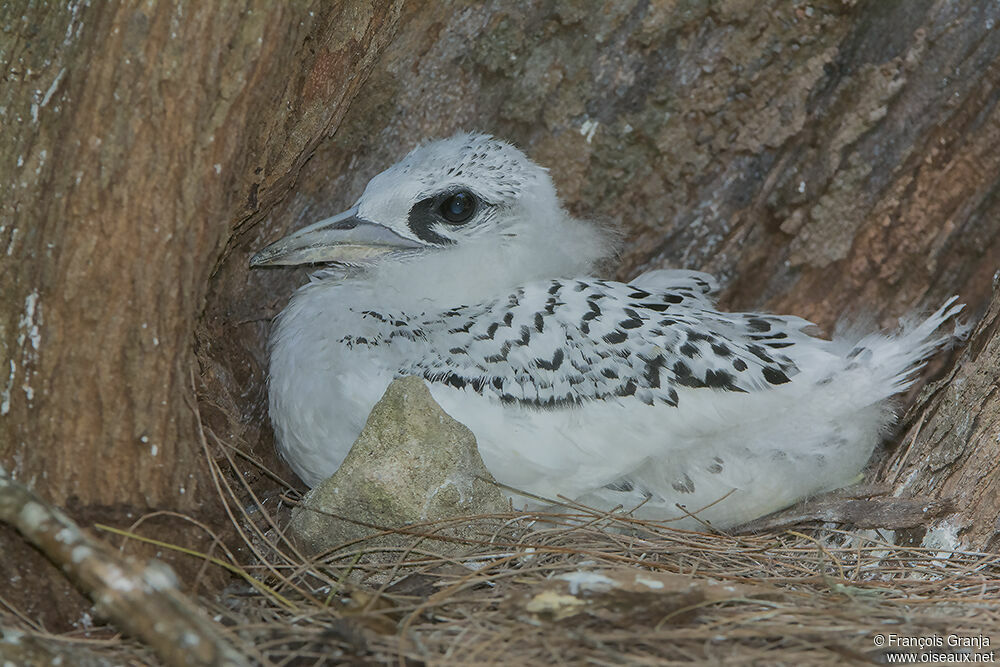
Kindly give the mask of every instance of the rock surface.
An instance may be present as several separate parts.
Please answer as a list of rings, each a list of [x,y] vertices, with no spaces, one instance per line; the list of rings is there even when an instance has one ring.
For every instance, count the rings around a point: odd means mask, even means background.
[[[505,512],[510,506],[480,458],[473,432],[441,410],[420,378],[408,377],[395,380],[372,410],[365,427],[338,471],[307,494],[293,516],[287,531],[311,555],[383,532],[364,525],[394,528],[464,516]],[[404,533],[382,535],[364,544],[380,548],[407,547],[422,540],[421,548],[438,553],[454,554],[466,548],[461,542],[427,539]],[[462,522],[413,527],[414,533],[431,533],[456,538],[474,538]]]

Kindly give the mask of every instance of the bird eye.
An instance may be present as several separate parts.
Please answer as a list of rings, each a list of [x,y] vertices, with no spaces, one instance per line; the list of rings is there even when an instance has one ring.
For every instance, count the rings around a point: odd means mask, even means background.
[[[453,224],[462,224],[469,220],[475,212],[477,207],[477,201],[475,197],[471,192],[462,190],[446,198],[441,205],[440,210],[441,214],[445,220]]]

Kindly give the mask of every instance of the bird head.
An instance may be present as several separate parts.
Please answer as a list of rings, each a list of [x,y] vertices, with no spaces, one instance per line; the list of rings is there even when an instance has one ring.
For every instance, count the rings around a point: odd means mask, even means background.
[[[544,273],[559,273],[567,263],[587,266],[610,249],[608,237],[592,226],[572,219],[562,209],[549,173],[509,144],[484,134],[465,133],[419,146],[394,165],[373,178],[353,207],[342,213],[303,228],[259,251],[251,260],[251,266],[330,263],[366,267],[427,261],[462,261],[470,265],[520,258],[513,264],[546,265]]]

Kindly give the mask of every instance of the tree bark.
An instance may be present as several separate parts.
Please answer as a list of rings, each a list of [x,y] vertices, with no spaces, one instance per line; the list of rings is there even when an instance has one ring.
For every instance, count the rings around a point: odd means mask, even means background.
[[[922,399],[911,411],[912,425],[899,444],[871,473],[876,480],[893,484],[895,496],[951,498],[958,509],[955,514],[898,534],[897,543],[919,543],[941,549],[960,544],[995,553],[1000,543],[1000,383],[1000,292],[995,292],[992,302],[952,371],[938,382],[928,387]]]
[[[204,309],[211,279],[231,240],[284,197],[320,139],[335,131],[399,20],[398,1],[347,2],[77,3],[41,8],[28,1],[0,5],[0,117],[5,128],[0,146],[0,402],[0,465],[48,500],[69,507],[77,518],[123,521],[154,509],[187,512],[218,526],[225,522],[204,459],[194,401],[194,331]],[[17,587],[3,596],[31,612],[47,604]],[[24,562],[0,564],[4,580],[32,579]],[[5,530],[0,537],[8,545],[13,536]]]
[[[56,503],[117,504],[194,510],[209,492],[192,404],[193,334],[215,268],[231,236],[285,194],[319,139],[336,129],[348,105],[391,33],[398,11],[392,3],[345,2],[337,4],[232,3],[173,6],[168,3],[79,6],[42,11],[7,3],[0,21],[5,27],[3,103],[5,131],[0,182],[5,184],[0,238],[6,251],[0,285],[4,377],[0,453],[10,472]]]
[[[496,7],[408,4],[397,35],[378,62],[336,135],[321,145],[299,181],[296,196],[246,240],[245,251],[304,221],[349,207],[369,179],[422,140],[478,128],[512,140],[550,170],[564,201],[575,214],[621,225],[627,239],[615,272],[624,279],[646,269],[675,266],[709,270],[723,279],[725,306],[794,312],[830,329],[843,313],[864,313],[887,325],[916,308],[933,308],[957,292],[979,314],[985,308],[1000,254],[998,181],[1000,126],[996,101],[1000,71],[1000,9],[971,0],[892,2],[711,2],[618,2],[601,8],[540,0]],[[281,277],[251,275],[251,288],[262,282],[270,294]]]

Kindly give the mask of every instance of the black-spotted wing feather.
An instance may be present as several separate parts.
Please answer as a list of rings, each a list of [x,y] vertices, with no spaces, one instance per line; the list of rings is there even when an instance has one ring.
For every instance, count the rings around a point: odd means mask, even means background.
[[[631,397],[646,404],[678,405],[678,387],[735,392],[759,391],[788,381],[799,370],[783,350],[801,336],[805,320],[753,314],[717,313],[708,295],[715,286],[702,273],[661,271],[635,285],[594,279],[540,282],[526,285],[503,299],[412,319],[410,329],[430,346],[430,353],[403,365],[399,372],[496,397],[504,402],[546,408],[579,405],[589,401]]]

